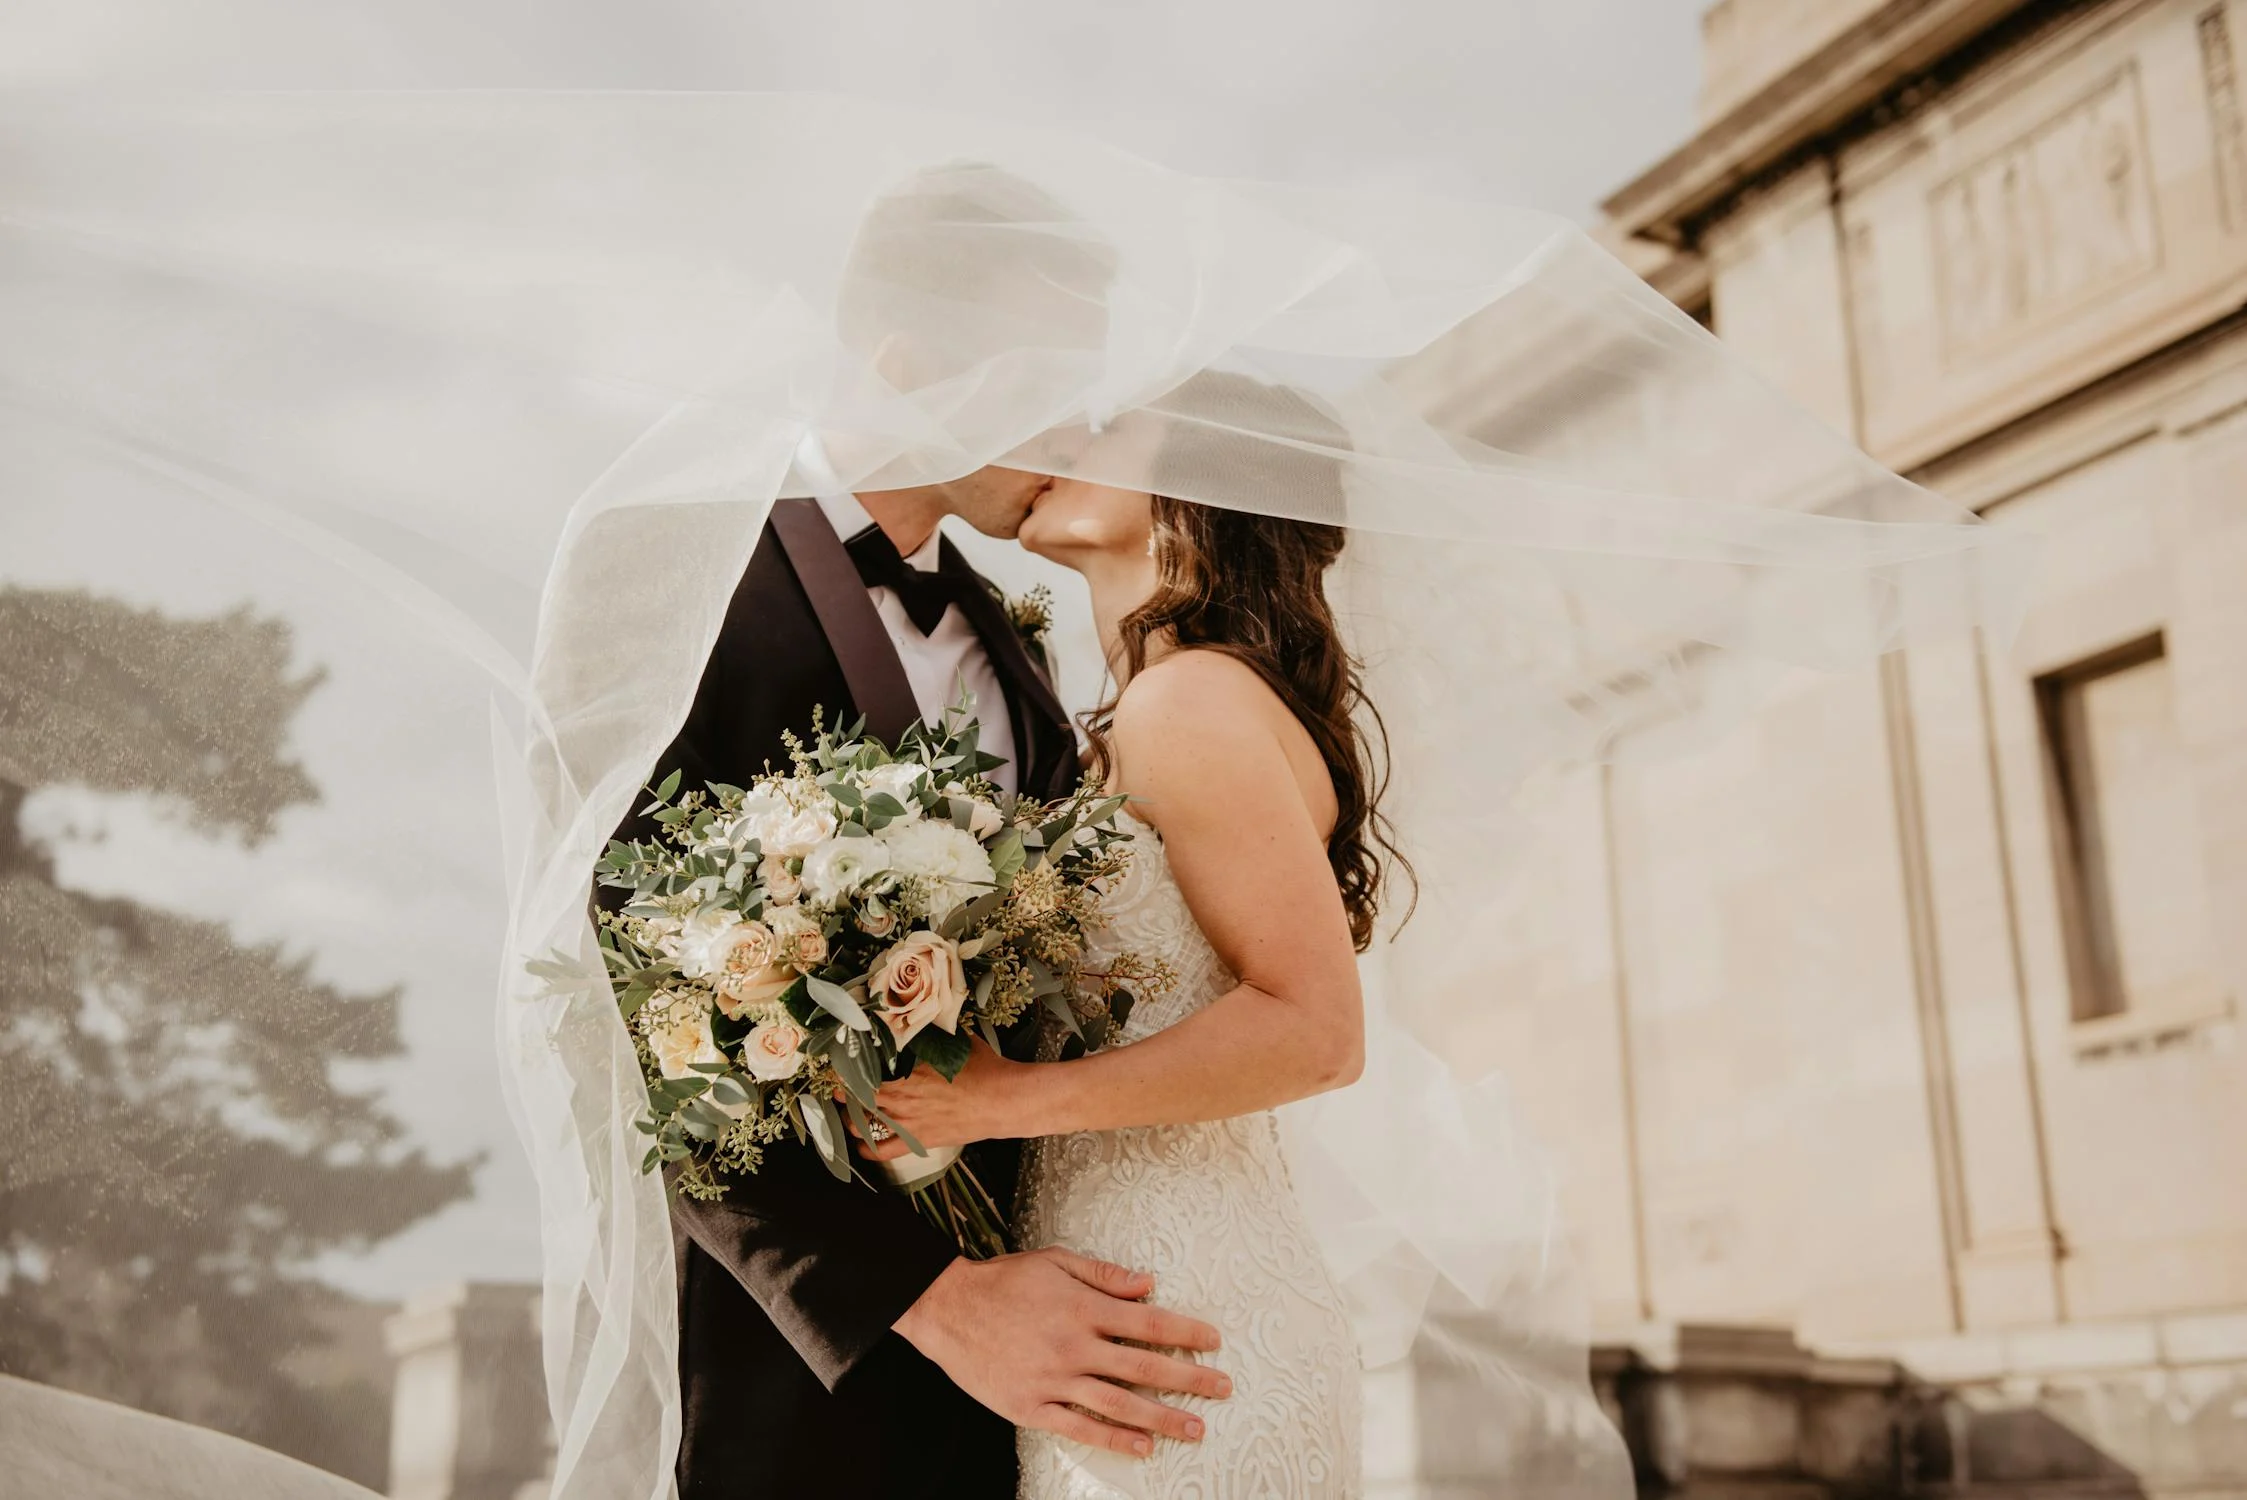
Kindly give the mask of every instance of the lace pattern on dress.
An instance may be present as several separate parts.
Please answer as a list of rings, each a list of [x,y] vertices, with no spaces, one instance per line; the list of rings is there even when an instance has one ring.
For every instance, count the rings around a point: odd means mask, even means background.
[[[1021,1500],[1344,1500],[1361,1495],[1360,1359],[1344,1307],[1294,1196],[1273,1116],[1268,1112],[1216,1122],[1054,1136],[1030,1143],[1024,1161],[1015,1232],[1025,1248],[1056,1244],[1153,1273],[1158,1303],[1219,1326],[1225,1346],[1209,1360],[1232,1376],[1234,1393],[1227,1401],[1183,1400],[1206,1424],[1201,1444],[1160,1440],[1152,1458],[1137,1462],[1034,1430],[1020,1435]],[[1116,1044],[1128,1045],[1179,1021],[1232,988],[1235,981],[1196,924],[1172,875],[1159,836],[1142,824],[1135,830],[1134,859],[1108,898],[1108,928],[1095,940],[1094,957],[1126,950],[1169,963],[1178,982],[1135,1008]]]

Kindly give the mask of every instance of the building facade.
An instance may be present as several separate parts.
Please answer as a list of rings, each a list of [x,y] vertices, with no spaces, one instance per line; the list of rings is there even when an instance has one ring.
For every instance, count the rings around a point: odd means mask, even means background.
[[[2038,582],[2019,635],[1894,655],[1876,675],[1802,679],[1723,744],[1583,773],[1542,854],[1554,877],[1522,924],[1509,1043],[1527,1105],[1569,1164],[1571,1204],[1607,1340],[1675,1365],[1680,1325],[1787,1330],[1793,1348],[1888,1363],[1882,1379],[1943,1392],[1942,1482],[2069,1479],[2152,1493],[2247,1493],[2247,1065],[2237,1010],[2247,975],[2247,12],[2237,0],[1723,0],[1708,13],[1704,120],[1695,136],[1608,201],[1610,241],[1734,349],[1889,466],[2044,542]]]

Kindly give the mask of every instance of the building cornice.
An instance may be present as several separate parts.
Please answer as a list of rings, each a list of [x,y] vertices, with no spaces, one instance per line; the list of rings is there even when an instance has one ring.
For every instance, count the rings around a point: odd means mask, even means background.
[[[1695,244],[1699,228],[1742,191],[1810,144],[1832,135],[1984,33],[2024,11],[2050,9],[2050,0],[1894,0],[1813,52],[1699,131],[1693,138],[1608,198],[1602,206],[1611,222],[1625,234],[1679,247]]]

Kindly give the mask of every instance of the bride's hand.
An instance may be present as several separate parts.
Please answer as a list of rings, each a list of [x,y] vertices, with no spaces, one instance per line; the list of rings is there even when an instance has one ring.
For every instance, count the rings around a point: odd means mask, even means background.
[[[973,1039],[968,1061],[950,1082],[926,1063],[916,1066],[909,1076],[882,1084],[875,1097],[880,1110],[925,1148],[955,1146],[1021,1134],[1009,1115],[1015,1083],[1034,1065],[1014,1062],[998,1054],[980,1039]],[[890,1160],[913,1154],[901,1136],[875,1142],[860,1141],[859,1154],[873,1160]]]

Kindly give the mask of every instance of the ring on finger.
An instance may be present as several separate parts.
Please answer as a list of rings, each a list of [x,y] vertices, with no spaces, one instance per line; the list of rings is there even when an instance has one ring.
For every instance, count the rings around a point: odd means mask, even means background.
[[[868,1139],[875,1144],[881,1144],[895,1137],[895,1131],[879,1120],[868,1120]]]

